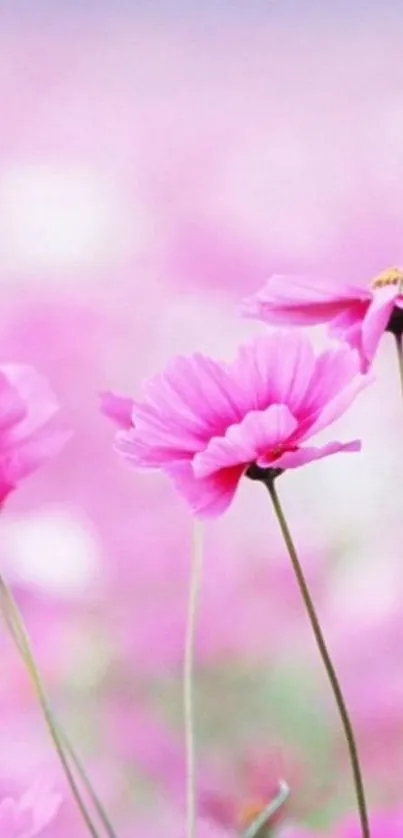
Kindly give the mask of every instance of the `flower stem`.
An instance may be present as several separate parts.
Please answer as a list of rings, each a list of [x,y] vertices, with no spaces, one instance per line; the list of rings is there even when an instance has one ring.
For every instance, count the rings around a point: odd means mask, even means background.
[[[184,666],[183,697],[186,749],[186,787],[187,809],[187,838],[195,838],[196,820],[196,787],[194,725],[193,695],[194,655],[198,594],[200,583],[203,547],[202,542],[202,531],[200,525],[195,521],[193,533],[193,544],[186,631]]]
[[[310,593],[280,502],[273,480],[269,479],[265,484],[269,492],[282,534],[286,545],[314,635],[319,652],[330,682],[343,727],[347,743],[353,775],[363,838],[370,838],[370,829],[362,775],[354,732],[340,684],[326,644]]]
[[[262,811],[252,823],[245,831],[242,836],[242,838],[257,838],[263,827],[267,825],[270,820],[284,804],[289,796],[290,790],[288,786],[284,781],[280,781],[278,794],[276,796]]]
[[[403,352],[402,337],[402,333],[394,332],[393,334],[395,341],[397,352],[399,371],[400,381],[402,392],[403,394]]]
[[[96,812],[108,838],[117,838],[117,835],[107,813],[90,780],[86,772],[85,768],[73,747],[65,732],[61,727],[59,723],[56,723],[53,716],[54,723],[57,727],[59,737],[73,764],[92,802]]]
[[[73,796],[89,832],[93,838],[99,838],[99,834],[83,801],[62,746],[60,732],[54,719],[31,647],[28,635],[17,605],[4,579],[0,575],[0,595],[2,602],[3,615],[8,628],[25,663],[43,713],[44,718]],[[115,833],[109,832],[109,838],[116,838]]]

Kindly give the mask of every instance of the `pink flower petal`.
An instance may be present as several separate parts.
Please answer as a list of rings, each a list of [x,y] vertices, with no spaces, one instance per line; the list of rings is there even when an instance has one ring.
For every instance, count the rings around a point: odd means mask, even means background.
[[[244,392],[244,413],[249,409],[264,410],[272,403],[287,404],[294,415],[298,415],[299,409],[305,398],[315,367],[316,359],[309,339],[300,332],[291,330],[266,335],[240,348],[237,358],[229,369],[238,386]]]
[[[124,396],[118,395],[110,391],[105,391],[100,393],[100,408],[102,413],[117,424],[120,427],[124,429],[128,429],[132,427],[132,414],[134,402],[132,398]]]
[[[173,360],[165,372],[149,381],[145,387],[146,404],[160,417],[166,419],[173,425],[178,425],[204,438],[210,436],[209,431],[218,431],[242,418],[242,407],[235,402],[233,385],[224,366],[201,354],[197,353],[189,357],[179,356]],[[135,423],[137,416],[137,405],[133,411]]]
[[[346,347],[328,350],[318,357],[313,377],[310,384],[308,397],[304,406],[306,413],[305,417],[301,419],[299,439],[303,439],[314,435],[340,417],[350,405],[358,393],[374,381],[370,376],[359,375],[360,365],[359,355]]]
[[[204,478],[196,478],[190,462],[183,462],[166,469],[166,473],[173,481],[176,488],[186,500],[195,514],[201,518],[214,517],[223,513],[230,505],[234,497],[240,479],[244,471],[244,466],[236,466],[224,469]]]
[[[128,431],[120,431],[116,434],[114,446],[114,450],[135,466],[145,470],[162,468],[166,465],[171,465],[184,460],[189,460],[193,457],[194,446],[182,439],[179,432],[172,436],[163,427],[159,434],[151,430],[141,430],[132,428]]]
[[[385,330],[395,305],[395,301],[398,295],[398,291],[397,286],[390,285],[375,290],[371,304],[363,321],[362,328],[362,347],[364,366],[366,370],[372,361],[380,340]]]
[[[370,303],[366,300],[353,305],[344,311],[333,320],[329,325],[328,332],[330,336],[345,342],[354,349],[362,356],[362,325],[365,315],[368,310]]]
[[[224,437],[212,439],[205,450],[196,455],[192,464],[196,478],[206,477],[221,469],[237,465],[248,465],[258,460],[263,455],[282,444],[293,434],[297,427],[297,421],[286,405],[272,405],[264,411],[252,411],[247,414],[241,423],[229,427]]]
[[[314,461],[339,452],[356,452],[361,450],[361,443],[358,439],[347,443],[331,442],[321,447],[302,447],[295,451],[286,452],[277,459],[273,464],[276,468],[287,469],[296,468]]]
[[[12,426],[22,421],[26,415],[27,409],[25,404],[16,387],[10,381],[6,374],[2,372],[0,366],[0,431],[2,434]]]
[[[26,410],[24,418],[8,429],[2,437],[2,444],[13,445],[27,438],[39,428],[49,421],[59,411],[59,404],[47,380],[31,367],[19,364],[0,364],[0,371],[17,391],[19,396],[25,404]]]
[[[243,313],[247,316],[257,318],[276,325],[311,325],[329,322],[351,305],[368,300],[372,297],[368,290],[347,285],[338,285],[320,284],[311,279],[300,277],[275,275],[270,277],[264,287],[253,297],[245,301],[242,308]]]
[[[2,500],[8,492],[5,487],[13,488],[22,480],[39,468],[45,462],[59,453],[71,436],[71,432],[63,429],[53,429],[46,426],[40,428],[26,440],[20,444],[0,454],[0,472],[2,476],[2,486],[5,493],[1,498]]]

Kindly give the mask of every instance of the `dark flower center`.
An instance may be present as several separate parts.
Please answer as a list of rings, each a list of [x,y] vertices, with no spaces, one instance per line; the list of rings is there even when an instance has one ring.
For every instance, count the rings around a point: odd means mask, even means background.
[[[283,473],[284,469],[276,468],[275,465],[262,468],[255,463],[252,463],[245,472],[246,476],[253,480],[265,483],[272,481]],[[283,454],[287,452],[298,451],[298,446],[290,444],[281,444],[272,449],[271,454],[274,462]]]
[[[266,484],[274,480],[283,473],[283,469],[276,468],[272,467],[262,468],[254,463],[247,468],[245,474],[249,479],[262,482]]]
[[[385,330],[395,335],[400,336],[403,334],[403,310],[398,307],[395,307],[392,313],[387,326]]]

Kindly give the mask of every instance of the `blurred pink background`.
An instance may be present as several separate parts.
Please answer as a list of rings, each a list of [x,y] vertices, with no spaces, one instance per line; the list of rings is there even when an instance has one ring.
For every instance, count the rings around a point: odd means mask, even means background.
[[[240,340],[265,328],[238,318],[238,303],[274,272],[309,272],[320,277],[367,283],[382,267],[403,262],[403,117],[402,4],[273,2],[202,4],[4,3],[0,12],[0,228],[1,360],[27,360],[49,377],[75,435],[61,456],[28,481],[11,499],[0,520],[2,568],[18,596],[53,700],[124,838],[152,831],[183,832],[184,756],[180,689],[191,530],[188,512],[161,475],[144,476],[128,470],[112,452],[113,428],[98,412],[98,391],[109,388],[136,395],[144,377],[159,369],[173,353],[200,349],[230,358]],[[248,483],[225,518],[208,527],[197,645],[197,725],[200,797],[224,787],[242,795],[243,764],[266,765],[269,781],[281,772],[290,781],[292,813],[308,823],[331,823],[335,814],[348,812],[353,798],[343,739],[280,538],[263,490]],[[401,522],[402,409],[392,342],[386,337],[375,365],[376,381],[340,424],[341,430],[363,438],[362,455],[321,462],[284,479],[281,492],[355,719],[371,801],[375,807],[398,802],[403,768],[403,592]],[[23,672],[4,630],[1,635],[2,653],[0,790],[19,789],[39,776],[63,790],[59,768]],[[48,834],[60,838],[85,835],[66,790],[66,801]]]

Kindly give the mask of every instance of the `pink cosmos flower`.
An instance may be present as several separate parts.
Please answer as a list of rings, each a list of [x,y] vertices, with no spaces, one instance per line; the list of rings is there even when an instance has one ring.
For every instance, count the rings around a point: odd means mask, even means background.
[[[117,432],[116,449],[135,466],[147,469],[160,469],[170,476],[195,513],[201,516],[215,516],[223,512],[231,503],[242,475],[246,474],[253,479],[264,479],[285,469],[297,467],[340,451],[356,451],[360,449],[360,441],[346,443],[330,442],[317,448],[305,444],[312,436],[335,420],[345,411],[364,384],[366,378],[359,374],[359,357],[347,347],[331,349],[316,357],[307,338],[296,332],[267,335],[242,347],[233,363],[219,363],[201,354],[175,358],[164,372],[145,383],[143,402],[134,404],[132,414],[134,428]]]
[[[43,831],[54,819],[61,805],[61,797],[38,785],[33,787],[19,798],[7,797],[0,800],[0,838],[34,838],[41,835]]]
[[[0,504],[20,481],[38,468],[44,461],[58,452],[69,436],[67,432],[53,427],[52,420],[59,409],[57,401],[46,380],[30,367],[18,364],[0,364]]]
[[[367,371],[372,361],[383,332],[387,330],[403,334],[403,270],[399,268],[390,268],[377,275],[368,288],[344,284],[338,285],[322,285],[308,279],[275,275],[270,278],[262,289],[253,297],[243,303],[243,313],[247,316],[256,318],[275,325],[283,324],[305,326],[325,323],[329,323],[329,333],[338,339],[344,340],[360,353],[363,371]]]

